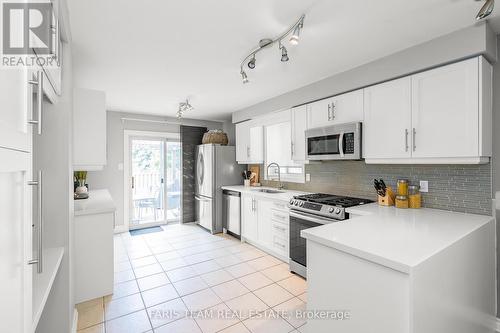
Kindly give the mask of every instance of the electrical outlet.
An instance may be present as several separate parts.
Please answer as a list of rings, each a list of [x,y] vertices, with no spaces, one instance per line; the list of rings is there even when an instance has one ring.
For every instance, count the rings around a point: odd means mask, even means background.
[[[428,186],[428,181],[422,181],[421,179],[420,184],[420,192],[424,192],[427,193],[429,191]]]
[[[306,181],[309,182],[311,181],[311,176],[309,173],[305,175],[306,177]]]

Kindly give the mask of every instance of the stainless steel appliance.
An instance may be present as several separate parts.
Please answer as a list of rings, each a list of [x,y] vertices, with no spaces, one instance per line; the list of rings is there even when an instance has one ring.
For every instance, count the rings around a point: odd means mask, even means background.
[[[326,224],[338,222],[348,219],[348,215],[345,211],[346,208],[372,202],[372,201],[364,199],[318,193],[319,194],[313,194],[297,196],[290,200],[289,206],[290,210],[290,231],[289,236],[290,258],[290,271],[297,273],[305,278],[307,274],[306,241],[300,234],[302,230]]]
[[[224,220],[223,226],[228,233],[240,239],[241,231],[241,217],[240,213],[241,209],[241,203],[240,201],[241,193],[236,191],[224,190],[223,195],[224,200],[223,201]]]
[[[223,211],[222,204],[222,193],[221,186],[226,185],[241,184],[241,174],[243,170],[243,166],[238,165],[236,161],[236,154],[234,146],[224,146],[211,144],[197,145],[196,152],[195,181],[195,196],[196,222],[201,226],[213,233],[217,233],[222,232]]]
[[[310,160],[357,160],[361,159],[362,125],[359,121],[354,123],[350,123],[334,125],[320,128],[310,129],[305,132],[306,139],[307,159]]]

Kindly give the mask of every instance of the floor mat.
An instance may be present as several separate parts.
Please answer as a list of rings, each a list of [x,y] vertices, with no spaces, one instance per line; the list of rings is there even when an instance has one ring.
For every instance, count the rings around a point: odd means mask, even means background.
[[[130,235],[133,236],[141,235],[146,234],[158,232],[162,232],[163,230],[161,227],[157,226],[156,227],[152,227],[140,229],[134,230],[129,231]]]

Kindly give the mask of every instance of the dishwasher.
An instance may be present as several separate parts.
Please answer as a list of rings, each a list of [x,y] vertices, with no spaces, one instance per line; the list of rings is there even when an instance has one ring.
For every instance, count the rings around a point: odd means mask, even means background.
[[[223,199],[224,219],[223,223],[225,231],[230,234],[240,239],[241,231],[241,217],[240,213],[241,207],[240,196],[241,196],[240,192],[228,190],[223,190]]]

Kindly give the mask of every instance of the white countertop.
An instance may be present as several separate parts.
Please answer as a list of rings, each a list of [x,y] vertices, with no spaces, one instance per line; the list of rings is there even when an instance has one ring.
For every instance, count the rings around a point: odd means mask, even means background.
[[[230,190],[242,193],[251,193],[251,194],[272,199],[284,201],[288,201],[294,196],[308,194],[307,192],[303,192],[283,189],[281,193],[271,193],[259,192],[259,189],[268,189],[277,190],[276,188],[268,187],[250,187],[242,185],[234,185],[230,186],[222,186],[221,188],[224,190]]]
[[[361,216],[339,222],[308,229],[302,231],[301,235],[307,239],[391,268],[406,273],[410,273],[412,268],[476,230],[495,219],[490,216],[473,215],[426,208],[418,209],[397,209],[393,207],[383,207],[375,203],[365,205],[347,209],[347,212]]]
[[[74,216],[87,215],[107,213],[116,211],[116,207],[114,202],[108,190],[106,189],[102,189],[98,190],[94,190],[89,192],[89,199],[74,200]]]

